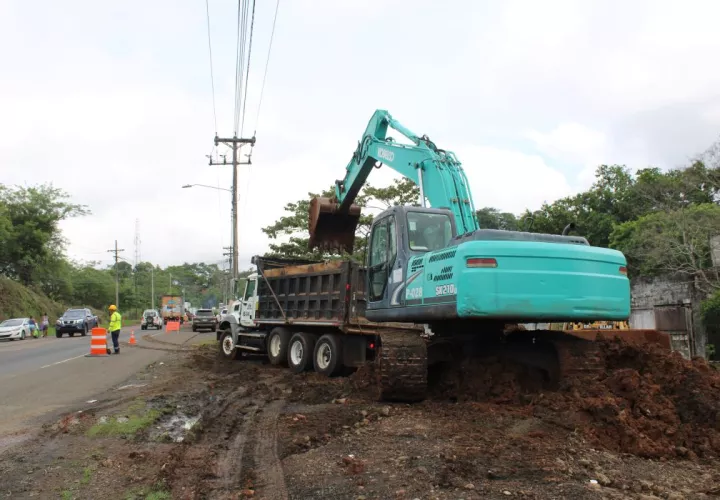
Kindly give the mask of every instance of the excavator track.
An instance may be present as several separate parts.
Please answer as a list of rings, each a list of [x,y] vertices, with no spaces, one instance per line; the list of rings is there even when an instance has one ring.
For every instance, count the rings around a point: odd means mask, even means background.
[[[378,393],[378,399],[386,401],[409,402],[417,402],[425,399],[427,390],[428,356],[426,341],[415,331],[390,331],[381,335],[381,344],[376,359],[376,370]]]

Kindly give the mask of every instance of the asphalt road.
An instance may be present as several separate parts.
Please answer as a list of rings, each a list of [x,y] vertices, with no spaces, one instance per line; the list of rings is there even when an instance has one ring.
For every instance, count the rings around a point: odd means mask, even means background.
[[[37,428],[42,416],[68,410],[91,401],[143,369],[149,364],[161,359],[169,354],[164,351],[121,346],[121,354],[101,357],[89,357],[91,335],[84,337],[77,335],[73,337],[28,338],[21,341],[0,341],[0,434],[0,445],[2,445],[2,436],[14,432]],[[162,340],[181,343],[190,339],[201,341],[215,338],[215,334],[201,334],[197,336],[187,327],[180,332],[141,331],[138,325],[121,329],[120,341],[128,341],[132,329],[139,344],[144,344],[143,335],[162,335]]]

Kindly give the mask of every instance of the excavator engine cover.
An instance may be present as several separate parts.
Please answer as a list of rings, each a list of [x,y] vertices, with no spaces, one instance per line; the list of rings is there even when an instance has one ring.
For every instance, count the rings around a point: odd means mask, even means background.
[[[353,252],[356,228],[361,214],[361,207],[357,205],[351,205],[347,213],[340,213],[339,204],[336,199],[332,198],[317,197],[311,200],[309,215],[309,249],[336,250],[343,251],[349,254]]]

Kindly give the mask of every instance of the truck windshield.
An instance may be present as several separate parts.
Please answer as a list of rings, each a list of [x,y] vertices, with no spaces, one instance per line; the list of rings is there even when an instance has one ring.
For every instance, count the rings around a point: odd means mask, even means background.
[[[246,290],[244,298],[246,300],[253,296],[254,290],[256,285],[256,281],[254,280],[248,280],[247,283]]]
[[[432,251],[441,249],[446,247],[452,238],[452,226],[449,216],[445,214],[414,212],[408,212],[407,216],[408,228],[408,237],[410,249],[416,251]]]

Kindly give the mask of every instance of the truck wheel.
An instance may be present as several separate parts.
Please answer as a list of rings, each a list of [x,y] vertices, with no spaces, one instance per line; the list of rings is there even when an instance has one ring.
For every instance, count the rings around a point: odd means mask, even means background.
[[[285,365],[287,361],[288,344],[291,336],[291,332],[285,328],[281,327],[276,327],[271,332],[267,339],[267,351],[270,362],[274,365]]]
[[[82,333],[82,336],[86,336],[88,332],[88,326],[86,325],[85,324],[84,329]]]
[[[234,344],[231,330],[229,329],[223,331],[220,337],[220,353],[222,357],[229,360],[240,359],[241,355],[241,351]]]
[[[294,372],[299,373],[307,370],[311,368],[313,363],[313,354],[317,337],[314,335],[302,332],[298,332],[291,337],[288,347],[288,363],[290,367]]]
[[[56,338],[62,338],[62,334],[61,332],[57,332],[56,330]]]
[[[338,374],[342,368],[342,346],[340,336],[331,334],[324,334],[316,343],[313,354],[313,365],[316,372],[330,377]]]

